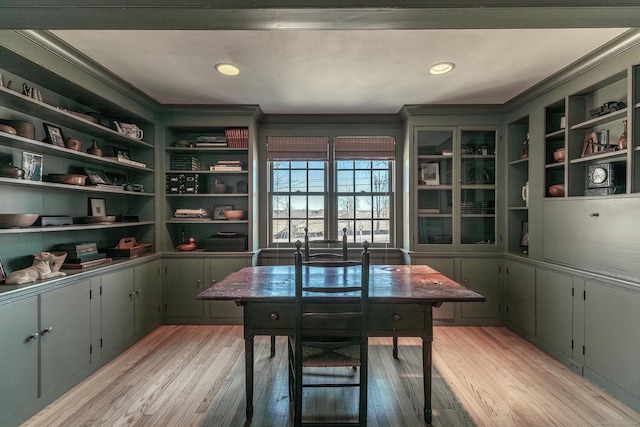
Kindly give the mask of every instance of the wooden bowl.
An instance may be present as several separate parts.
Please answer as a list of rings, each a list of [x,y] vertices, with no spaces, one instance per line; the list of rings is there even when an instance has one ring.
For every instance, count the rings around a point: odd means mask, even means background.
[[[564,184],[557,184],[549,187],[548,191],[550,196],[557,197],[563,197],[565,194],[565,188]]]
[[[243,219],[244,215],[244,210],[226,210],[228,211],[224,211],[224,215],[227,220],[239,220]]]
[[[0,123],[0,132],[9,133],[7,134],[17,135],[17,133],[16,129],[8,125]]]
[[[44,180],[54,183],[59,183],[73,185],[84,186],[87,176],[78,174],[49,174],[44,177]]]
[[[17,228],[28,227],[33,225],[38,218],[40,214],[0,214],[0,228]]]
[[[557,149],[553,154],[554,159],[558,162],[563,162],[565,159],[565,148],[559,148],[561,149]]]

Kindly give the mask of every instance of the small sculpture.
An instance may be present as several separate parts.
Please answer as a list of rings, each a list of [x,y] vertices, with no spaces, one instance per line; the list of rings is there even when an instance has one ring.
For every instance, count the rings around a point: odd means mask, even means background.
[[[194,238],[190,237],[188,241],[190,242],[188,243],[184,243],[177,246],[176,249],[180,251],[192,251],[196,249],[196,243]]]
[[[39,280],[66,276],[66,273],[59,271],[67,255],[66,253],[60,254],[56,254],[48,252],[41,252],[34,255],[33,265],[24,269],[13,272],[7,277],[5,283],[8,285],[18,285],[32,282]]]

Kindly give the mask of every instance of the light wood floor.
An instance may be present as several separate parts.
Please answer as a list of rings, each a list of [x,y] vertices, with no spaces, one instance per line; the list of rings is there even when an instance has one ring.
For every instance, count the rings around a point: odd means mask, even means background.
[[[242,328],[238,326],[162,326],[140,342],[28,421],[25,426],[217,426],[288,426],[290,421],[286,367],[286,348],[284,338],[279,338],[276,357],[270,359],[268,337],[256,338],[256,378],[253,421],[249,425],[244,418],[244,366]],[[458,327],[436,327],[433,347],[434,361],[433,388],[434,426],[563,426],[640,426],[640,415],[504,328]],[[417,339],[400,338],[400,360],[391,359],[391,339],[373,337],[370,342],[369,426],[423,426],[422,407],[421,348]],[[355,412],[356,392],[345,389],[338,392],[319,391],[320,395],[306,396],[305,418],[330,419]]]

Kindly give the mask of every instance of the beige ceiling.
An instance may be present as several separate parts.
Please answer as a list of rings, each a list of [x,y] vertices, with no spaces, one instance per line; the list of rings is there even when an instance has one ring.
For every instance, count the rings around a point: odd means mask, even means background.
[[[571,29],[325,30],[263,31],[251,30],[57,30],[52,33],[160,103],[176,104],[258,104],[266,114],[360,113],[395,113],[405,104],[472,104],[503,103],[625,32],[623,28]],[[457,66],[452,73],[442,76],[429,76],[428,66],[440,61],[453,61]],[[232,78],[220,75],[212,69],[217,62],[230,62],[240,67],[240,75]]]

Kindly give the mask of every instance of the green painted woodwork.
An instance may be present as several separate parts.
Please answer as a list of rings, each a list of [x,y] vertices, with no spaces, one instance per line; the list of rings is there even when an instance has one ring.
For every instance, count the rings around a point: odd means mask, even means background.
[[[535,299],[536,293],[536,269],[532,266],[509,260],[505,261],[505,270],[506,274],[505,287],[506,322],[532,336],[536,334],[536,329],[535,325],[536,321]]]
[[[37,398],[38,390],[38,338],[28,339],[32,334],[38,333],[38,305],[37,296],[0,305],[0,361],[2,365],[0,371],[0,422],[10,416],[29,403]]]
[[[430,266],[446,276],[453,279],[455,278],[455,263],[453,259],[449,258],[430,258],[428,259],[420,259],[418,264],[425,264]],[[455,318],[455,303],[448,302],[443,304],[439,307],[432,310],[434,320],[452,322]],[[414,259],[412,259],[412,264],[416,263]]]
[[[536,336],[543,341],[569,357],[572,357],[573,321],[573,281],[571,276],[544,269],[537,269],[535,278],[536,290],[535,298],[536,316]]]
[[[66,286],[40,295],[40,395],[43,396],[76,373],[87,367],[91,362],[89,351],[89,346],[91,342],[90,304],[89,297],[90,284],[88,280],[70,286]]]
[[[211,280],[208,283],[213,283],[221,280],[230,274],[243,268],[251,266],[251,258],[242,258],[236,259],[225,258],[221,259],[209,259]],[[234,321],[241,323],[243,316],[243,308],[238,306],[232,301],[212,301],[209,303],[210,317],[213,319],[224,319]]]
[[[195,296],[204,289],[204,260],[193,258],[180,258],[176,259],[165,259],[165,275],[166,290],[165,294],[166,314],[167,317],[183,317],[200,318],[204,316],[204,302],[195,300]]]
[[[460,262],[461,283],[468,288],[477,292],[486,297],[486,302],[475,302],[460,304],[460,316],[463,318],[472,318],[499,319],[500,294],[499,287],[499,267],[500,261],[497,259],[483,258],[479,259],[463,258]]]
[[[135,293],[135,315],[134,330],[136,335],[148,332],[162,323],[162,309],[161,311],[162,297],[161,259],[134,267]]]
[[[102,355],[106,355],[123,344],[134,336],[134,272],[132,268],[109,273],[102,275],[101,282],[102,342]]]
[[[588,280],[586,284],[585,319],[585,376],[589,376],[590,370],[607,379],[636,398],[640,398],[640,327],[640,309],[640,295],[637,290],[627,291],[612,287],[607,284]]]

